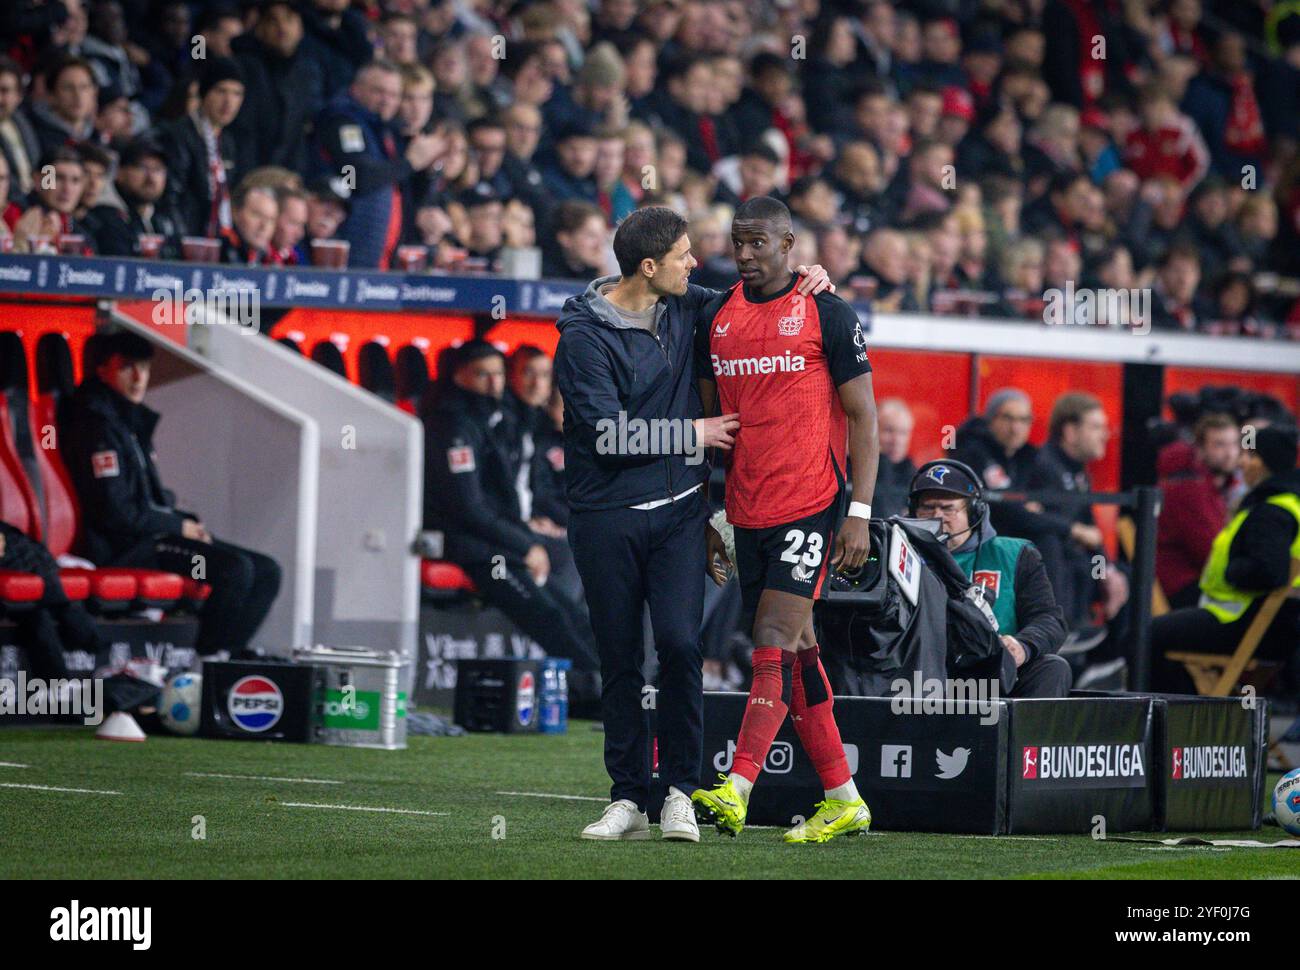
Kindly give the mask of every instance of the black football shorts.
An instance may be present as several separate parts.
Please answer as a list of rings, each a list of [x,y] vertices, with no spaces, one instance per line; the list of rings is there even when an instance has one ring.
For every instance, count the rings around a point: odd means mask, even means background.
[[[794,522],[762,529],[734,528],[736,568],[741,589],[743,628],[749,633],[762,592],[766,589],[774,589],[812,599],[817,599],[830,566],[836,529],[842,515],[842,493],[824,509]]]

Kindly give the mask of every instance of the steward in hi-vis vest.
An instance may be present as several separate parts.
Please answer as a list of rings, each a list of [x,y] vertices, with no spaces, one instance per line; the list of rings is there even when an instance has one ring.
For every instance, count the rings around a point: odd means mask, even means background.
[[[1241,458],[1242,475],[1250,488],[1237,511],[1215,539],[1199,580],[1201,595],[1197,608],[1176,610],[1153,620],[1151,637],[1157,689],[1192,692],[1193,686],[1182,665],[1164,660],[1166,651],[1233,653],[1268,593],[1288,583],[1291,559],[1300,559],[1300,473],[1297,469],[1297,429],[1275,425],[1257,429],[1253,448],[1243,448]],[[1254,656],[1261,659],[1286,661],[1300,645],[1300,595],[1293,591],[1261,640]]]

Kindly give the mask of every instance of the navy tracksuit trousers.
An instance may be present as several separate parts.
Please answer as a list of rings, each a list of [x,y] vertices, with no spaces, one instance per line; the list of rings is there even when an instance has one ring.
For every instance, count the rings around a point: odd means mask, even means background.
[[[611,800],[627,799],[646,811],[651,777],[649,723],[642,672],[644,652],[642,617],[648,603],[659,668],[657,727],[660,780],[688,794],[698,788],[702,749],[702,684],[700,631],[703,611],[704,527],[709,514],[703,488],[682,500],[649,510],[619,509],[571,513],[568,533],[585,592],[601,662],[606,768],[612,780]]]

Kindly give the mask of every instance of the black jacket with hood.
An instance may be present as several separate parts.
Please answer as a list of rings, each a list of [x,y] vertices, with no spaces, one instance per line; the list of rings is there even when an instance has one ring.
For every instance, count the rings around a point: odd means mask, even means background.
[[[1028,442],[1009,457],[994,436],[987,420],[981,416],[974,416],[961,425],[956,434],[957,446],[952,457],[967,464],[979,474],[987,491],[993,492],[1005,490],[1022,491],[1034,489],[1037,483],[1038,449]],[[1017,503],[1009,502],[991,503],[991,513],[995,527],[1009,535],[1035,540],[1051,534],[1068,535],[1072,523],[1069,517],[1050,511],[1036,513]]]
[[[583,294],[567,300],[556,323],[561,335],[555,356],[555,373],[564,401],[565,478],[568,500],[574,512],[628,507],[677,495],[707,480],[709,467],[695,447],[694,427],[689,423],[703,415],[692,362],[695,324],[707,302],[721,295],[716,291],[689,284],[685,295],[666,297],[658,303],[656,333],[626,323],[600,293],[618,280],[616,275],[594,280]],[[620,414],[622,422],[671,420],[681,422],[680,431],[672,436],[679,453],[624,454],[625,448],[597,447],[603,432],[619,428]]]
[[[449,383],[429,396],[430,406],[423,416],[426,437],[425,454],[424,528],[443,531],[446,558],[463,566],[492,562],[492,557],[499,554],[520,562],[538,539],[524,521],[518,485],[522,466],[522,434],[515,411],[505,402],[486,395],[476,394]]]
[[[82,508],[81,548],[86,558],[99,565],[111,565],[138,543],[162,535],[181,535],[184,519],[194,517],[175,508],[175,495],[163,487],[155,462],[152,438],[161,415],[142,404],[134,404],[92,375],[82,382],[70,400],[62,425],[62,453]]]

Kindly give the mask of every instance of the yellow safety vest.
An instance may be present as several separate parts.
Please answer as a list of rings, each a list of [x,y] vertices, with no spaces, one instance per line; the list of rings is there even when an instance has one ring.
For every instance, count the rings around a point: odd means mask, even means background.
[[[1229,623],[1239,619],[1253,601],[1268,591],[1251,592],[1240,590],[1228,583],[1225,577],[1231,543],[1253,506],[1238,512],[1216,537],[1199,582],[1201,592],[1199,606],[1215,615],[1220,622]],[[1290,549],[1291,558],[1300,558],[1300,495],[1292,493],[1281,493],[1267,498],[1267,502],[1287,510],[1297,521],[1297,535]],[[1300,588],[1300,577],[1294,585]]]

